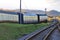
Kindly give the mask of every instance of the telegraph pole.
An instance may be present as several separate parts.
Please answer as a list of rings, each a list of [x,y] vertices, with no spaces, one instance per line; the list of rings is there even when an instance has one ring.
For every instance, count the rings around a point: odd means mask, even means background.
[[[21,9],[21,0],[20,1],[20,11],[19,9],[20,13],[19,11],[18,16],[19,24],[23,24],[23,15]]]
[[[20,1],[20,13],[21,11],[21,0]]]

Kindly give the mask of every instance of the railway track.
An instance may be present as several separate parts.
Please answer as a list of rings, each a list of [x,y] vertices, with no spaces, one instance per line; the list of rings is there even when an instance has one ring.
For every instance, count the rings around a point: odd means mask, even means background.
[[[56,20],[56,22],[54,21],[49,27],[45,28],[42,30],[38,30],[24,37],[18,40],[49,40],[50,39],[51,40],[51,36],[53,32],[54,34],[54,31],[58,29],[59,24]]]
[[[58,27],[54,29],[54,30],[47,34],[44,40],[60,40],[60,33],[59,24]]]

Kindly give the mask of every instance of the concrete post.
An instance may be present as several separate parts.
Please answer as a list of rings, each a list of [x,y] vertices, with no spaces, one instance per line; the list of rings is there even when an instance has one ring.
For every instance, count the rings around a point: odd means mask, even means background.
[[[37,14],[38,22],[39,23],[40,22],[40,18],[39,14]]]
[[[18,19],[19,23],[18,21],[19,24],[23,24],[23,14],[22,13],[18,13]]]

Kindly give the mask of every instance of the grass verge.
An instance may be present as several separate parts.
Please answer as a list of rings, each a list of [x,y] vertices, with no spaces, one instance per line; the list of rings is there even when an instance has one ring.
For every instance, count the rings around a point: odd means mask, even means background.
[[[0,23],[0,40],[15,40],[20,37],[21,37],[25,34],[28,34],[40,28],[42,28],[48,25],[50,23],[46,23],[36,24],[22,24],[10,23]]]

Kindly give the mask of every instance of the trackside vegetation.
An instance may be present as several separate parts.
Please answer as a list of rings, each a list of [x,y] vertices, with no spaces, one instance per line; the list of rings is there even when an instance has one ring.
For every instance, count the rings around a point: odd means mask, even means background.
[[[0,40],[16,40],[21,37],[25,34],[28,34],[36,30],[47,26],[49,23],[45,23],[35,24],[23,24],[11,23],[0,23]]]

